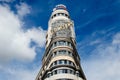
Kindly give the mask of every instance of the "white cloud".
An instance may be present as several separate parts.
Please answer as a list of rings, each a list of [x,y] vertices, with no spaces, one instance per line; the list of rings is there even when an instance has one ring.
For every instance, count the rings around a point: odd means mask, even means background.
[[[37,29],[37,28],[28,29],[25,33],[25,31],[23,31],[22,26],[23,28],[23,23],[19,17],[18,17],[20,14],[17,14],[19,15],[13,13],[9,8],[9,6],[6,6],[0,5],[0,62],[10,61],[16,59],[14,60],[26,61],[30,61],[34,59],[36,54],[35,50],[35,46],[31,48],[30,45],[32,39],[35,43],[39,44],[37,46],[43,47],[44,46],[45,38],[45,34],[46,32],[41,28]],[[21,17],[22,16],[23,16],[28,13],[24,13],[24,10],[22,14],[21,12]]]
[[[113,37],[116,39],[113,40],[113,44],[120,44],[120,33],[117,34]]]
[[[25,3],[20,3],[20,5],[16,5],[18,15],[21,17],[22,17],[30,13],[30,8],[31,10],[30,6]]]
[[[107,44],[101,44],[96,47],[96,48],[92,53],[92,55],[91,59],[88,60],[83,63],[84,67],[83,67],[88,80],[114,80],[112,79],[117,80],[119,80],[120,78],[120,70],[119,72],[120,64],[120,42],[119,44],[120,40],[120,33],[117,33],[117,34],[113,36],[113,39],[111,43]]]
[[[0,79],[5,80],[34,80],[37,74],[37,72],[39,68],[35,67],[34,69],[29,69],[27,66],[27,65],[20,63],[14,64],[13,62],[17,60],[18,62],[21,61],[28,62],[34,60],[37,53],[35,51],[36,47],[44,47],[46,31],[41,28],[42,27],[36,28],[34,27],[30,29],[24,30],[22,29],[23,27],[24,22],[21,19],[21,18],[24,19],[24,16],[30,13],[28,5],[24,3],[22,3],[17,7],[18,11],[18,14],[15,14],[10,8],[7,4],[1,5],[0,6]],[[31,41],[35,42],[37,44],[32,47],[30,47]],[[7,64],[2,64],[5,63]],[[12,61],[12,65],[11,63]],[[33,66],[32,64],[31,66]],[[24,8],[26,9],[23,9]],[[26,11],[28,12],[25,12]],[[22,65],[24,66],[21,66]]]
[[[89,44],[91,45],[94,45],[100,43],[102,41],[99,39],[97,39],[93,41]]]
[[[10,66],[6,66],[2,67],[4,66],[0,67],[0,79],[5,80],[9,80],[7,79],[12,80],[34,80],[37,74],[35,73],[38,73],[39,68],[37,67],[35,67],[31,69],[25,68],[25,67],[18,64],[16,65],[18,66],[12,66],[8,65]]]
[[[46,33],[45,35],[46,31],[45,31],[40,27],[36,29],[35,27],[33,28],[28,30],[25,34],[27,36],[32,39],[32,41],[36,42],[37,43],[39,47],[43,47],[44,45],[45,39],[45,37]]]

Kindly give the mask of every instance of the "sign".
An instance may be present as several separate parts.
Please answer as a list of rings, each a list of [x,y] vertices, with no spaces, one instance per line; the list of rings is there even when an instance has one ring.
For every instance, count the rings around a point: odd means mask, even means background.
[[[68,23],[61,25],[58,26],[52,29],[51,32],[53,33],[60,30],[67,29],[72,26],[73,26],[73,23],[72,22],[68,22]]]

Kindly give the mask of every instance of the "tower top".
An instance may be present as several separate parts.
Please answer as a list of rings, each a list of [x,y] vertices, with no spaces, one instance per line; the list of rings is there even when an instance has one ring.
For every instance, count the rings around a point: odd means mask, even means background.
[[[56,6],[53,10],[53,11],[57,10],[61,10],[59,9],[63,10],[67,10],[65,5],[61,4],[60,4],[56,5]]]

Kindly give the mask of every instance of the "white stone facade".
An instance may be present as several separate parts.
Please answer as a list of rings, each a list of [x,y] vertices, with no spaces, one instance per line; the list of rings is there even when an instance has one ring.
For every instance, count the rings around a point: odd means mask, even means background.
[[[82,70],[80,63],[80,59],[76,49],[75,34],[74,28],[74,24],[72,20],[71,21],[70,16],[65,6],[61,4],[55,7],[51,15],[50,19],[48,23],[48,31],[46,37],[46,48],[45,53],[42,60],[42,66],[36,78],[36,80],[86,80],[85,76]]]

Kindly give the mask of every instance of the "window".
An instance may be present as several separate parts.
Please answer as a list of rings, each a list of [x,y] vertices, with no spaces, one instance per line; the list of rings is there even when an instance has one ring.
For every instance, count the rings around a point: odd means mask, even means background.
[[[62,64],[62,60],[59,60],[59,64]]]
[[[64,45],[64,41],[59,41],[59,45]]]
[[[57,61],[56,62],[55,60],[54,65],[57,65]]]
[[[57,69],[59,70],[54,70],[49,73],[49,71],[45,76],[45,78],[47,78],[54,75],[59,74],[70,74],[75,75],[79,77],[80,75],[80,73],[79,72],[72,69]],[[73,79],[68,79],[65,78],[61,79],[56,79],[59,80],[71,80]]]
[[[70,61],[69,61],[68,60],[69,64],[73,63]]]
[[[79,73],[76,73],[78,77],[79,77]]]
[[[62,16],[64,16],[64,13],[61,13]]]
[[[62,54],[66,54],[66,50],[62,50]]]
[[[72,70],[68,70],[71,72],[68,73],[73,74],[73,71]]]
[[[62,73],[62,70],[59,70],[59,73]]]
[[[55,41],[54,46],[57,46]]]
[[[72,47],[71,46],[71,43],[69,42],[68,41],[68,46]]]
[[[58,42],[54,42],[51,48],[51,49],[57,46],[68,46],[72,48],[71,43],[66,41],[56,41]]]
[[[69,51],[68,50],[68,55],[72,56],[72,53]]]
[[[56,14],[54,14],[54,17],[56,17]]]
[[[55,69],[54,74],[57,74],[57,70],[56,71]]]
[[[56,52],[54,52],[53,55],[53,57],[56,56]]]
[[[67,60],[64,60],[64,64],[67,64]]]
[[[47,77],[50,77],[50,73],[48,73]]]
[[[65,14],[66,17],[69,15]]]
[[[58,13],[58,17],[60,14],[61,13]]]
[[[55,51],[52,56],[53,57],[61,55],[67,55],[72,57],[73,55],[70,51],[64,50],[58,50],[60,51]]]
[[[53,67],[57,65],[66,65],[75,66],[73,62],[68,60],[58,60],[54,62],[49,66],[52,67]]]
[[[62,73],[67,73],[67,69],[63,69]]]
[[[59,51],[59,54],[62,54],[62,51]]]

